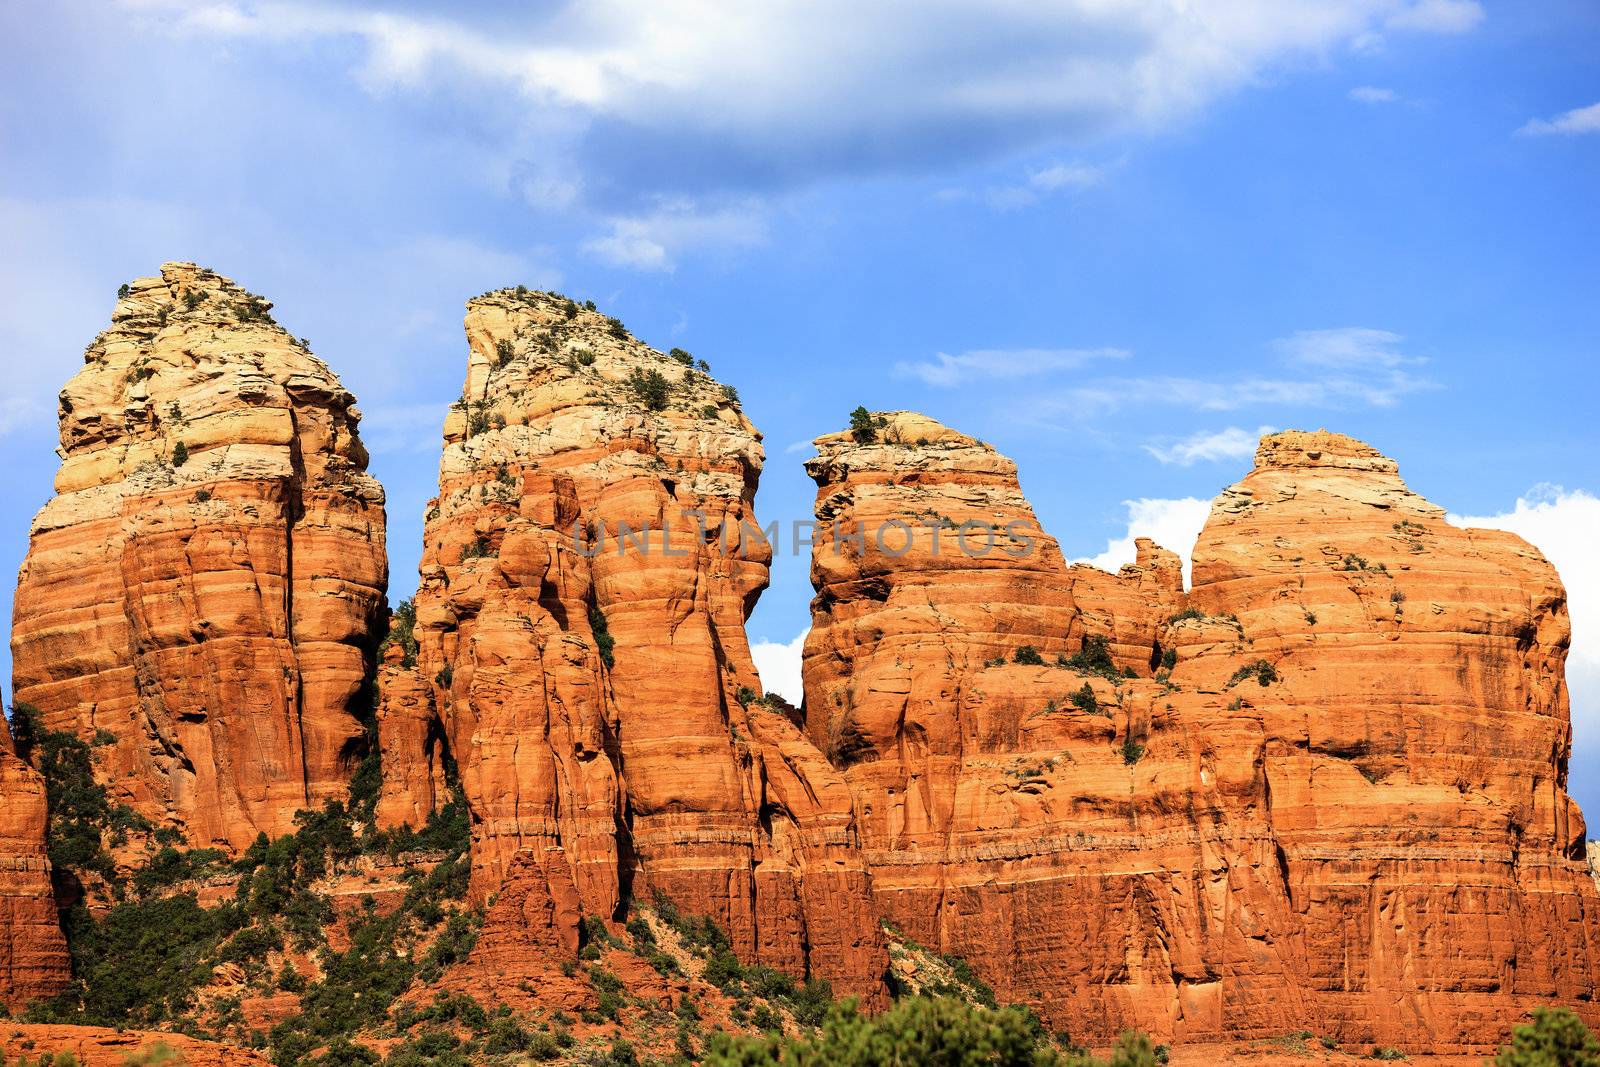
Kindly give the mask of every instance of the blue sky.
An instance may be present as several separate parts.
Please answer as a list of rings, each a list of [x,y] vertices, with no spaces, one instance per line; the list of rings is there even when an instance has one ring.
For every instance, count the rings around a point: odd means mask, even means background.
[[[1574,609],[1575,794],[1600,822],[1600,580],[1590,555],[1600,535],[1594,361],[1600,336],[1600,10],[1583,2],[1435,0],[1148,0],[724,4],[631,0],[529,6],[305,3],[21,3],[0,7],[0,434],[8,455],[0,559],[13,574],[54,472],[54,396],[109,315],[116,286],[170,259],[197,259],[263,294],[361,398],[375,471],[389,491],[394,595],[414,586],[423,504],[436,484],[440,420],[464,377],[463,300],[517,282],[592,299],[654,345],[687,347],[738,389],[769,447],[758,510],[784,523],[810,514],[804,441],[840,426],[851,407],[918,408],[991,442],[1020,462],[1025,490],[1068,554],[1114,565],[1131,525],[1185,551],[1208,498],[1244,473],[1259,428],[1325,426],[1363,437],[1397,458],[1411,486],[1452,511],[1524,530],[1562,567]],[[774,688],[806,623],[807,561],[783,554],[751,627]]]

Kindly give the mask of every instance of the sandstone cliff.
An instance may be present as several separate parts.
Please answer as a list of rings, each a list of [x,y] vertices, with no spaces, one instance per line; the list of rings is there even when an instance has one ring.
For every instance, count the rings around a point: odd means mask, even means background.
[[[46,801],[44,784],[39,775],[15,755],[9,733],[0,727],[0,1008],[17,1011],[33,1000],[53,995],[63,989],[70,975],[66,946],[58,921],[46,848]]]
[[[384,819],[414,822],[440,797],[430,760],[453,757],[473,819],[474,890],[480,899],[499,893],[479,955],[525,961],[544,953],[545,968],[577,948],[581,916],[618,917],[625,903],[663,893],[688,913],[712,916],[744,959],[833,980],[840,990],[878,996],[885,965],[844,782],[785,717],[761,702],[743,624],[767,580],[770,551],[754,520],[752,501],[763,457],[758,435],[728,391],[685,353],[663,356],[634,339],[615,321],[554,295],[518,289],[485,294],[467,305],[468,372],[463,395],[446,420],[439,498],[429,506],[416,611],[416,667],[392,664],[383,674]]]
[[[1583,818],[1565,790],[1571,739],[1564,667],[1571,634],[1565,593],[1553,566],[1513,533],[1453,528],[1439,509],[1406,488],[1393,461],[1349,437],[1322,432],[1277,434],[1262,440],[1253,472],[1218,498],[1195,550],[1191,607],[1237,618],[1245,648],[1230,656],[1188,622],[1179,638],[1180,678],[1202,688],[1223,684],[1245,663],[1270,664],[1276,683],[1245,683],[1265,734],[1262,787],[1283,879],[1304,950],[1304,978],[1316,1012],[1350,1035],[1428,1033],[1437,1046],[1478,1044],[1492,1019],[1505,1024],[1538,1002],[1587,1003],[1600,976],[1600,902],[1585,871]]]
[[[364,731],[359,720],[374,624],[383,617],[386,580],[383,493],[366,471],[353,399],[325,364],[271,320],[268,302],[193,264],[166,264],[159,275],[123,287],[109,328],[95,339],[60,399],[61,463],[54,497],[35,517],[15,601],[12,642],[16,700],[36,706],[44,728],[115,739],[98,750],[96,769],[116,800],[157,826],[177,828],[193,845],[242,848],[263,831],[274,836],[290,831],[294,812],[342,796]]]
[[[1146,543],[1118,576],[1064,564],[1020,493],[1012,463],[975,441],[912,413],[891,413],[865,433],[824,436],[808,469],[819,485],[813,628],[804,652],[808,731],[850,781],[878,908],[911,938],[969,959],[1004,999],[1028,1002],[1076,1037],[1103,1038],[1131,1025],[1180,1041],[1261,1036],[1305,1027],[1341,1040],[1452,1049],[1489,1046],[1535,1001],[1584,999],[1597,976],[1596,895],[1581,862],[1582,821],[1566,796],[1565,605],[1553,570],[1511,535],[1457,530],[1401,484],[1391,461],[1345,437],[1288,433],[1264,440],[1254,473],[1218,500],[1195,555],[1195,591],[1184,595],[1177,557]],[[908,552],[898,527],[877,539],[888,519],[915,529]],[[985,553],[985,530],[1011,528]],[[968,552],[949,535],[966,527]]]

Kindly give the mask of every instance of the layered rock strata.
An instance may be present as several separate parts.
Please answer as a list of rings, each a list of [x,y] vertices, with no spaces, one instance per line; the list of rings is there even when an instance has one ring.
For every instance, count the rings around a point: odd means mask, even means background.
[[[69,958],[58,920],[46,847],[46,798],[44,784],[39,775],[16,755],[8,732],[0,728],[0,1008],[16,1012],[32,1001],[57,994],[70,979]]]
[[[35,517],[16,595],[11,643],[16,700],[36,706],[42,727],[100,739],[95,767],[114,799],[158,827],[176,828],[195,846],[246,847],[261,831],[274,836],[292,831],[294,812],[344,795],[352,761],[359,754],[374,627],[385,613],[384,501],[357,433],[358,411],[332,371],[271,319],[270,304],[209,270],[175,262],[122,288],[110,328],[96,338],[60,398],[60,465],[53,498]]]
[[[383,706],[415,739],[435,728],[457,766],[472,817],[475,894],[496,899],[480,954],[499,952],[496,930],[516,943],[515,955],[575,950],[582,916],[618,917],[626,904],[664,894],[687,913],[708,915],[727,931],[742,958],[834,981],[839,990],[878,996],[885,964],[844,782],[785,717],[762,703],[743,625],[767,579],[770,552],[751,505],[764,453],[735,396],[683,353],[665,356],[635,340],[615,321],[552,294],[505,289],[468,302],[469,365],[463,396],[446,418],[439,498],[429,505],[416,611],[416,667],[385,672]],[[384,813],[392,821],[421,813],[417,745],[386,737]]]
[[[1587,1002],[1600,958],[1594,934],[1598,899],[1582,863],[1582,821],[1564,791],[1568,731],[1562,669],[1568,630],[1560,582],[1539,554],[1510,534],[1459,530],[1401,484],[1392,461],[1340,435],[1287,433],[1264,439],[1253,473],[1218,499],[1195,553],[1195,590],[1184,594],[1178,558],[1147,543],[1118,576],[1063,563],[1020,493],[1013,464],[978,442],[911,413],[892,413],[865,434],[822,437],[808,470],[819,484],[813,628],[805,649],[807,731],[845,773],[854,797],[875,898],[884,917],[917,941],[967,957],[1004,999],[1028,1002],[1073,1036],[1101,1039],[1131,1025],[1184,1042],[1308,1029],[1340,1040],[1448,1050],[1490,1046],[1535,1002]],[[1017,535],[983,556],[934,545],[935,530],[1004,528]],[[874,534],[890,519],[915,529],[908,552],[893,534],[885,551]]]

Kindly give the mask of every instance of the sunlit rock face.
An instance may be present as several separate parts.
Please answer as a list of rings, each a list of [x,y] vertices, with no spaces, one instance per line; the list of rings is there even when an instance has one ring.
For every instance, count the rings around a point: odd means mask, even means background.
[[[916,940],[967,957],[1004,1000],[1027,1002],[1078,1038],[1105,1038],[1134,1025],[1165,1039],[1260,1036],[1304,1028],[1342,1040],[1453,1050],[1489,1048],[1536,1002],[1587,1003],[1596,975],[1596,894],[1582,861],[1583,822],[1564,790],[1569,732],[1562,669],[1568,638],[1564,593],[1550,565],[1514,535],[1457,529],[1401,483],[1393,462],[1348,437],[1289,432],[1264,439],[1254,471],[1218,499],[1195,552],[1193,591],[1184,594],[1178,558],[1146,542],[1119,575],[1066,566],[1019,491],[1014,465],[979,442],[910,412],[880,415],[876,428],[820,438],[808,470],[818,484],[812,630],[804,651],[807,732],[843,771],[852,792],[875,899],[883,916]],[[1010,531],[989,554],[951,551],[949,533],[968,525]],[[880,544],[875,533],[892,520],[914,529],[909,548],[897,529]]]
[[[123,288],[109,328],[96,337],[60,398],[61,465],[52,498],[35,517],[15,599],[12,639],[15,699],[38,708],[41,726],[96,741],[96,771],[114,799],[158,827],[177,829],[193,846],[241,849],[261,834],[292,832],[294,812],[342,797],[363,740],[364,687],[386,588],[384,493],[368,473],[353,399],[329,368],[270,318],[270,304],[209,270],[174,262]]]
[[[441,797],[428,765],[441,745],[458,767],[473,826],[474,892],[497,898],[480,955],[526,958],[531,947],[575,949],[582,915],[615,918],[629,900],[648,903],[657,892],[725,927],[740,955],[876,999],[886,967],[844,781],[785,716],[763,703],[743,624],[768,580],[769,551],[751,507],[763,459],[759,436],[728,391],[686,355],[666,356],[637,341],[614,321],[553,294],[503,289],[468,302],[469,360],[463,395],[446,418],[439,495],[428,510],[417,610],[415,669],[384,672],[386,761],[385,818],[413,822]]]
[[[8,731],[0,727],[0,1007],[18,1012],[32,1001],[58,994],[70,980],[70,964],[63,934],[59,927],[46,848],[46,799],[43,779],[16,755]]]

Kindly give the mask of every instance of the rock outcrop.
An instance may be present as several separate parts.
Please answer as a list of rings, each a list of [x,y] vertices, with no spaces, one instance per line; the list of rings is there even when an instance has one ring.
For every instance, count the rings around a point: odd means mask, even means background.
[[[1565,789],[1571,741],[1564,665],[1571,637],[1565,591],[1552,565],[1513,533],[1453,527],[1438,508],[1407,489],[1393,460],[1348,437],[1319,431],[1263,438],[1252,473],[1218,498],[1195,550],[1191,609],[1237,619],[1244,647],[1230,655],[1187,622],[1177,637],[1181,679],[1200,688],[1223,685],[1244,666],[1268,664],[1273,684],[1244,683],[1265,734],[1262,788],[1287,895],[1304,953],[1302,984],[1323,1025],[1354,1038],[1399,1044],[1404,1034],[1426,1033],[1437,1047],[1474,1046],[1539,1002],[1589,1006],[1600,972],[1600,904],[1585,868],[1584,821]]]
[[[884,917],[914,940],[967,958],[1005,1000],[1028,1002],[1076,1037],[1101,1040],[1131,1025],[1180,1041],[1248,1038],[1304,1028],[1342,1040],[1446,1051],[1491,1047],[1534,1002],[1587,1002],[1600,965],[1595,891],[1582,862],[1582,821],[1564,791],[1568,731],[1562,669],[1568,631],[1559,581],[1537,552],[1508,534],[1458,530],[1401,484],[1391,460],[1338,435],[1286,433],[1265,439],[1253,473],[1218,500],[1195,554],[1195,590],[1184,594],[1178,558],[1147,543],[1118,576],[1063,563],[1020,493],[1013,464],[982,444],[914,414],[893,413],[865,433],[824,436],[808,469],[819,486],[812,631],[805,648],[806,729],[849,780],[876,901]]]
[[[447,416],[439,498],[430,504],[416,610],[416,666],[384,670],[384,696],[386,790],[379,808],[389,821],[416,819],[438,791],[416,739],[438,737],[453,761],[472,815],[475,894],[496,897],[479,954],[493,957],[508,938],[519,960],[547,951],[546,967],[578,948],[581,916],[616,919],[627,902],[665,894],[685,912],[713,917],[744,959],[832,980],[840,990],[877,997],[886,965],[843,780],[784,717],[761,701],[743,624],[768,579],[770,550],[754,520],[752,501],[763,458],[758,435],[728,391],[684,353],[664,356],[632,338],[617,322],[558,296],[519,289],[485,294],[467,305],[468,373],[463,395]]]
[[[353,399],[330,369],[271,319],[269,304],[221,276],[190,264],[166,264],[158,277],[138,279],[122,289],[110,328],[98,336],[60,397],[61,463],[54,497],[36,516],[16,595],[12,639],[16,701],[36,706],[43,728],[115,739],[99,748],[95,766],[114,799],[159,827],[174,827],[196,846],[246,847],[261,831],[275,836],[292,830],[294,812],[342,796],[362,740],[363,684],[369,673],[373,630],[384,614],[385,568],[383,491],[368,474]]]
[[[8,731],[0,727],[0,1008],[17,1011],[32,1001],[57,994],[70,979],[69,959],[57,914],[46,847],[46,800],[44,784],[39,775],[15,754]]]
[[[127,1067],[131,1064],[147,1063],[154,1067],[270,1067],[272,1060],[264,1053],[175,1033],[123,1030],[75,1025],[40,1025],[0,1023],[0,1058],[10,1063],[12,1058],[38,1061],[47,1053],[58,1058],[70,1054],[81,1067]]]

